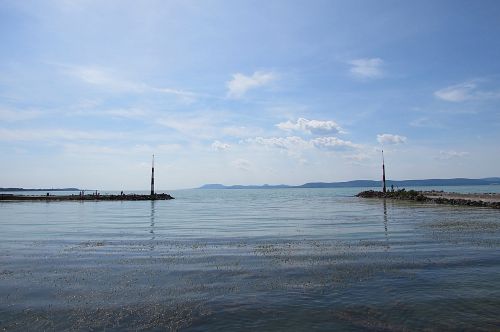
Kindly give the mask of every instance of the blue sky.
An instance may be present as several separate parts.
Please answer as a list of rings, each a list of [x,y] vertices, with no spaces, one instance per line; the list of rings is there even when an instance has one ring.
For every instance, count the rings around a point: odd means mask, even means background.
[[[500,176],[500,3],[496,1],[68,1],[6,1],[0,3],[0,186],[49,187],[71,186],[105,189],[148,189],[151,154],[156,156],[157,187],[167,189],[195,187],[205,183],[244,184],[300,184],[306,182],[380,178],[380,149],[385,150],[388,178],[402,179]]]

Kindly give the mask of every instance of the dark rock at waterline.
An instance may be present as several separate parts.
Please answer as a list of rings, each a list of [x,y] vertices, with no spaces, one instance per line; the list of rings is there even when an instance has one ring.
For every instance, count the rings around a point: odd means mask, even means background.
[[[36,196],[22,195],[4,194],[0,194],[0,201],[137,201],[160,200],[166,200],[175,199],[171,195],[163,193],[162,194],[146,195],[133,194],[113,195],[87,194],[89,195],[52,195]]]
[[[361,192],[356,195],[357,197],[368,198],[390,198],[395,199],[412,200],[423,201],[427,198],[421,192],[413,190],[406,191],[405,189],[400,189],[402,190],[384,192],[371,190]]]
[[[500,201],[486,200],[482,200],[472,195],[464,195],[464,198],[460,198],[454,197],[454,194],[441,192],[426,192],[401,189],[402,190],[384,192],[371,190],[361,192],[356,195],[357,197],[366,198],[383,198],[424,202],[429,202],[437,204],[444,204],[460,206],[485,207],[500,209]]]

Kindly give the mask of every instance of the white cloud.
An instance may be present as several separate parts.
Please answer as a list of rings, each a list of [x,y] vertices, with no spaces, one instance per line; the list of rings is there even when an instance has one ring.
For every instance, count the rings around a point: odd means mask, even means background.
[[[102,113],[111,116],[115,117],[128,118],[134,119],[139,118],[143,118],[147,116],[148,112],[142,109],[138,108],[121,108],[117,109],[112,109],[103,111]]]
[[[287,150],[292,150],[305,149],[311,147],[310,143],[297,136],[292,136],[288,137],[268,137],[270,138],[259,137],[251,138],[246,140],[248,143],[260,145],[271,148],[275,148]]]
[[[279,129],[287,131],[300,131],[317,135],[328,135],[342,133],[342,128],[335,122],[330,120],[326,121],[318,120],[310,120],[303,118],[299,118],[295,123],[291,121],[283,122],[276,125]]]
[[[217,151],[225,151],[230,149],[231,147],[231,145],[227,143],[223,143],[217,140],[213,142],[211,146],[212,150]]]
[[[500,98],[500,92],[483,91],[477,90],[477,80],[462,83],[447,87],[434,92],[435,97],[446,101],[453,102],[461,102],[469,100],[478,100],[493,99]]]
[[[334,150],[345,150],[356,149],[360,147],[360,146],[349,141],[342,140],[335,137],[320,137],[312,140],[311,141],[312,145],[316,147],[321,149]]]
[[[120,92],[138,93],[153,92],[169,94],[179,97],[182,101],[191,102],[195,100],[199,95],[193,92],[172,88],[155,87],[141,82],[134,82],[121,77],[111,70],[99,67],[91,66],[66,66],[66,73],[88,84],[102,87],[113,91]]]
[[[107,155],[105,156],[114,155],[130,155],[132,152],[130,147],[126,149],[122,149],[114,147],[102,145],[93,145],[83,144],[66,143],[64,146],[64,150],[66,154],[74,155],[78,156],[99,155]]]
[[[422,118],[418,118],[410,122],[410,126],[416,127],[438,128],[442,126],[435,120],[428,117],[420,117]]]
[[[190,91],[181,90],[177,89],[165,88],[159,88],[151,87],[150,89],[155,92],[157,92],[174,95],[179,98],[182,102],[186,104],[190,104],[196,101],[198,97],[201,97],[201,95]],[[207,95],[204,96],[207,97]]]
[[[148,87],[144,84],[131,82],[118,77],[108,70],[102,68],[89,66],[67,66],[66,73],[88,84],[104,87],[114,91],[139,93],[145,91]]]
[[[459,102],[469,100],[473,98],[473,92],[476,88],[476,84],[468,82],[470,83],[463,83],[451,86],[434,92],[434,95],[438,98],[446,101],[455,102]]]
[[[390,134],[381,134],[377,135],[377,141],[382,144],[398,144],[405,143],[407,139],[405,136],[396,135]]]
[[[83,143],[66,143],[63,145],[66,153],[80,156],[89,155],[97,155],[101,154],[109,156],[110,155],[121,155],[123,156],[138,155],[142,156],[147,155],[163,153],[171,153],[182,149],[181,145],[175,144],[152,145],[144,144],[138,144],[131,146],[115,146],[99,145]],[[149,165],[151,164],[147,163],[145,164]]]
[[[101,105],[102,104],[102,100],[96,99],[83,99],[78,101],[71,107],[74,109],[83,110],[94,109]]]
[[[383,60],[379,58],[363,58],[359,59],[355,59],[348,62],[352,67],[350,69],[351,74],[357,77],[366,79],[379,78],[383,76],[382,65],[383,67]]]
[[[12,122],[30,120],[41,116],[42,112],[35,110],[23,110],[23,111],[4,108],[0,108],[0,121]]]
[[[437,159],[444,160],[446,160],[458,158],[462,158],[470,154],[467,152],[460,152],[452,150],[448,151],[440,151],[438,156]]]
[[[204,139],[211,139],[218,134],[217,125],[214,121],[214,117],[201,116],[196,116],[196,114],[192,114],[182,117],[176,116],[178,117],[164,117],[156,119],[156,123],[168,128],[172,129],[180,133],[185,136],[193,138]]]
[[[240,73],[233,74],[232,80],[228,81],[226,85],[228,89],[227,96],[230,98],[235,98],[235,99],[243,97],[248,90],[257,88],[268,84],[272,81],[276,79],[276,75],[271,72],[267,72],[255,71],[252,76],[246,76]]]
[[[232,160],[231,165],[234,167],[241,170],[245,171],[249,171],[251,166],[250,162],[248,160],[242,159],[237,159],[233,161]]]
[[[227,136],[236,137],[247,137],[259,134],[259,128],[251,128],[231,126],[234,122],[234,113],[223,110],[199,109],[194,111],[175,112],[177,111],[159,112],[153,113],[153,121],[162,126],[170,128],[182,134],[179,138],[184,139],[200,139],[213,141],[219,139],[223,139]]]
[[[370,159],[370,155],[365,152],[360,152],[355,154],[349,155],[345,155],[344,158],[350,161],[354,164],[360,164]]]
[[[333,137],[318,137],[308,141],[296,136],[290,136],[288,137],[270,137],[266,138],[262,137],[247,139],[246,142],[264,146],[268,148],[274,148],[286,150],[292,155],[299,155],[301,151],[317,148],[323,150],[335,150],[339,151],[356,149],[360,148],[360,145]]]
[[[0,128],[0,140],[13,141],[29,141],[52,140],[97,140],[118,139],[126,137],[126,135],[118,132],[98,131],[86,131],[62,129],[40,129],[36,130],[18,129],[10,129]]]
[[[225,127],[221,130],[224,135],[241,138],[250,137],[254,137],[254,136],[262,134],[263,130],[260,128],[255,127],[235,126],[227,126],[229,127]]]

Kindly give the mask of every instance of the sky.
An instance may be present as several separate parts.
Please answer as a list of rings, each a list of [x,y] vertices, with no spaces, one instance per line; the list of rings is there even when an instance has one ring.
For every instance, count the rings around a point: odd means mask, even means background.
[[[241,0],[237,1],[126,1],[78,0],[30,1],[4,0],[0,2],[0,187],[71,187],[114,190],[149,189],[151,156],[155,155],[155,181],[158,189],[194,188],[207,183],[240,184],[295,184],[381,178],[381,149],[385,155],[388,179],[412,179],[466,177],[473,178],[500,176],[500,1],[346,1]]]

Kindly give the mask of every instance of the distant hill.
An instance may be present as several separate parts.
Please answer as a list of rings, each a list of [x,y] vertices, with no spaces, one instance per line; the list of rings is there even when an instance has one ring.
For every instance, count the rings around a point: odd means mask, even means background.
[[[37,188],[39,189],[27,188],[0,188],[0,192],[13,192],[32,191],[43,191],[47,192],[56,191],[80,191],[80,189],[76,188],[59,188],[43,189]]]
[[[381,186],[381,181],[367,180],[352,180],[354,181],[338,182],[329,183],[317,182],[308,183],[295,187],[298,188],[331,188],[354,187],[377,187]]]
[[[220,184],[207,184],[196,189],[276,189],[289,188],[293,188],[292,186],[284,185],[267,185],[269,184],[261,185],[235,185],[227,186]]]
[[[235,185],[227,186],[220,184],[206,184],[197,189],[270,189],[293,188],[335,188],[358,187],[379,187],[382,185],[382,181],[368,180],[354,180],[352,181],[327,183],[321,182],[312,182],[297,186],[281,185]],[[396,187],[436,186],[453,186],[476,185],[500,185],[500,177],[490,177],[492,178],[474,179],[461,178],[445,179],[433,179],[411,180],[387,180],[386,183],[389,188],[392,184]]]
[[[451,179],[433,179],[411,180],[387,180],[385,185],[389,186],[393,185],[397,187],[428,186],[453,186],[476,185],[487,185],[500,184],[500,178],[471,179],[463,178],[455,178]],[[366,180],[354,180],[354,181],[327,183],[308,183],[296,187],[301,188],[330,188],[353,187],[379,187],[382,185],[382,181]]]

